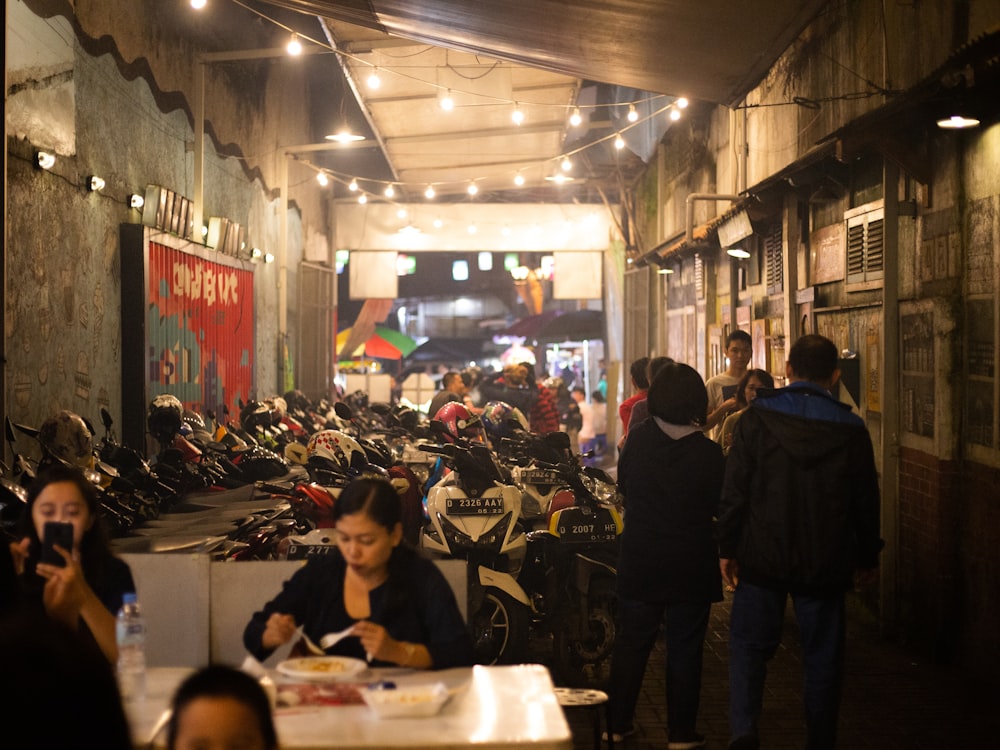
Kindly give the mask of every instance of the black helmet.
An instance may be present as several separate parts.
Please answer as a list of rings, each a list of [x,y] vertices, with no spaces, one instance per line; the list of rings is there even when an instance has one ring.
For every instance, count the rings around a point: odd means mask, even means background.
[[[183,406],[179,399],[171,394],[160,394],[154,398],[149,407],[147,417],[147,427],[150,433],[162,445],[171,442],[181,429]]]
[[[259,430],[266,429],[272,425],[272,415],[270,406],[267,403],[259,401],[251,401],[244,405],[240,413],[240,423],[243,429],[250,434],[254,434]]]
[[[68,410],[62,410],[45,420],[39,431],[38,438],[43,447],[48,454],[64,462],[84,468],[90,465],[93,447],[92,434],[82,417]]]

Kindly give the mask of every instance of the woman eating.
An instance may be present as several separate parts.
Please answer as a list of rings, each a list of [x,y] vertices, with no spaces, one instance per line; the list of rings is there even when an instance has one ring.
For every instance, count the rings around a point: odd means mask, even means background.
[[[333,507],[338,554],[312,558],[285,583],[281,592],[251,619],[244,632],[244,645],[257,659],[265,659],[279,646],[291,641],[299,624],[311,641],[318,643],[324,634],[350,629],[352,637],[344,638],[329,649],[329,654],[365,658],[377,666],[395,665],[423,669],[438,669],[473,664],[473,647],[449,584],[436,566],[403,542],[400,498],[391,484],[381,479],[358,479],[344,489]]]

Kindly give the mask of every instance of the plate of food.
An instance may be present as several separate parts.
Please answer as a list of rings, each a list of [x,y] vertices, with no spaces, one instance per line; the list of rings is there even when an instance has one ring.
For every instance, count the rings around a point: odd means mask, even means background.
[[[363,699],[380,718],[415,717],[425,717],[437,714],[448,700],[450,693],[442,682],[421,684],[411,684],[388,688],[382,685],[370,686],[360,691]]]
[[[351,679],[368,667],[365,661],[359,659],[337,656],[315,656],[289,659],[281,662],[276,667],[278,672],[285,676],[308,681],[341,681]]]

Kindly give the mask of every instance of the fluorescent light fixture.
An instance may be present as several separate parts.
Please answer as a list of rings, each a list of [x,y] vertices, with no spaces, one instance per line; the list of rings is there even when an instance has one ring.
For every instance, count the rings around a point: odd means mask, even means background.
[[[55,157],[53,153],[42,151],[37,151],[35,154],[35,163],[38,168],[46,170],[51,169],[55,163]]]
[[[130,194],[128,197],[128,201],[130,208],[135,209],[141,209],[144,205],[144,196],[137,194]]]
[[[504,255],[504,269],[509,272],[511,272],[520,265],[519,256],[515,253],[509,253]]]
[[[493,267],[493,254],[490,252],[479,252],[477,257],[478,263],[478,267],[480,271],[490,271]]]
[[[342,129],[336,133],[325,136],[325,139],[337,142],[343,144],[365,140],[367,138],[363,135],[355,134],[346,129]]]
[[[95,175],[91,175],[86,178],[86,185],[89,192],[97,192],[103,190],[106,184],[104,179]]]
[[[454,281],[464,281],[469,279],[469,272],[468,261],[464,260],[455,260],[452,265],[452,276]]]
[[[741,248],[737,247],[733,247],[726,250],[727,254],[734,258],[741,259],[747,259],[751,257],[751,254],[747,251]]]
[[[658,274],[665,275],[673,274],[674,272],[675,271],[671,268],[665,267],[664,268],[660,268],[657,272]]]

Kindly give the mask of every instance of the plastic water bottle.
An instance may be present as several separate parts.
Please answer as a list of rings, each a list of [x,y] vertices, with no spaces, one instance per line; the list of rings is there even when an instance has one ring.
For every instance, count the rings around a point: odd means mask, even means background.
[[[117,615],[116,622],[116,636],[119,655],[117,669],[120,690],[125,701],[141,701],[145,698],[146,678],[145,644],[146,632],[146,624],[135,593],[126,593],[123,597],[123,604]]]

